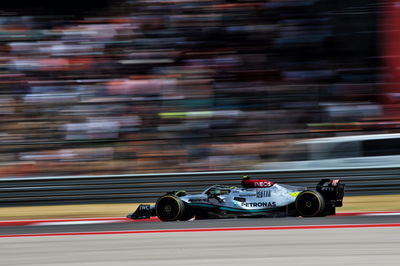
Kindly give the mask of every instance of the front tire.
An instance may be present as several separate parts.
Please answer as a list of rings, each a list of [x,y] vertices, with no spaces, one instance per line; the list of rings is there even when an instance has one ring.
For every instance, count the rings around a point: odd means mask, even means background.
[[[307,217],[312,217],[319,216],[324,212],[325,204],[324,198],[323,198],[321,194],[315,191],[308,190],[301,192],[297,197],[295,203],[295,207],[300,216]]]
[[[177,197],[173,195],[164,195],[157,200],[155,207],[157,217],[162,221],[175,221],[184,218],[185,210],[185,206],[183,202]]]

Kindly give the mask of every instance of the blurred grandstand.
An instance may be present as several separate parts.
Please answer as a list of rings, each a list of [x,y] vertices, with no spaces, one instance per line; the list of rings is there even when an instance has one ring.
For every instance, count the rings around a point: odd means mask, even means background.
[[[33,12],[4,9],[0,14],[0,115],[0,170],[3,176],[30,176],[141,173],[248,169],[258,163],[267,161],[290,141],[295,139],[375,132],[397,132],[398,122],[385,116],[381,95],[384,67],[379,49],[379,15],[386,3],[381,1],[273,0],[269,1],[175,0],[138,0],[126,1],[81,13],[77,16]]]

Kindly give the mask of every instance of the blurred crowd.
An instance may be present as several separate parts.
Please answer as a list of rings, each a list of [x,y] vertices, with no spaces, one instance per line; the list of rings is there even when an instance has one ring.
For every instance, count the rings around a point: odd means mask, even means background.
[[[367,32],[373,32],[376,22],[371,22],[377,7],[373,3],[354,7],[326,5],[326,1],[310,0],[231,1],[217,0],[138,0],[122,2],[79,19],[69,16],[0,14],[0,171],[2,176],[82,175],[223,170],[244,170],[271,158],[292,139],[333,135],[343,132],[366,129],[359,125],[380,117],[383,111],[377,99],[379,78],[375,36]],[[357,17],[362,22],[353,24],[344,19],[353,12],[364,14]]]

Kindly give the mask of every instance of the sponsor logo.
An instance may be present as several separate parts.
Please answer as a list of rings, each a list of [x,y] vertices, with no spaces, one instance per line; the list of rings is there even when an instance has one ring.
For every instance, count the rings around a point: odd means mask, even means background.
[[[150,205],[140,205],[139,208],[139,210],[144,211],[149,211],[150,209]]]
[[[256,197],[258,198],[262,198],[271,197],[271,191],[267,190],[260,190],[262,191],[257,191],[256,193]]]
[[[321,191],[333,191],[336,189],[333,187],[321,187]]]
[[[248,207],[276,207],[276,202],[255,202],[249,203],[243,202],[242,201],[241,206]]]
[[[264,182],[254,182],[256,188],[257,187],[268,187],[272,186],[272,182],[266,181]]]

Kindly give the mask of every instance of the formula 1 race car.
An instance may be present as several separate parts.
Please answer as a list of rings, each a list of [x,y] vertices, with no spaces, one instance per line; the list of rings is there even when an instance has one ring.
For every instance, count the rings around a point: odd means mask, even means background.
[[[272,217],[297,216],[310,217],[332,215],[336,214],[336,207],[341,207],[344,194],[344,185],[340,183],[339,179],[332,180],[328,179],[321,179],[317,185],[315,190],[309,190],[304,187],[293,186],[269,182],[271,184],[266,187],[242,188],[214,185],[209,187],[200,194],[188,194],[184,191],[176,191],[170,192],[160,197],[154,205],[144,204],[139,205],[136,211],[126,217],[133,219],[145,219],[155,215],[162,221],[190,220],[194,217],[198,219],[223,218],[248,217]]]

